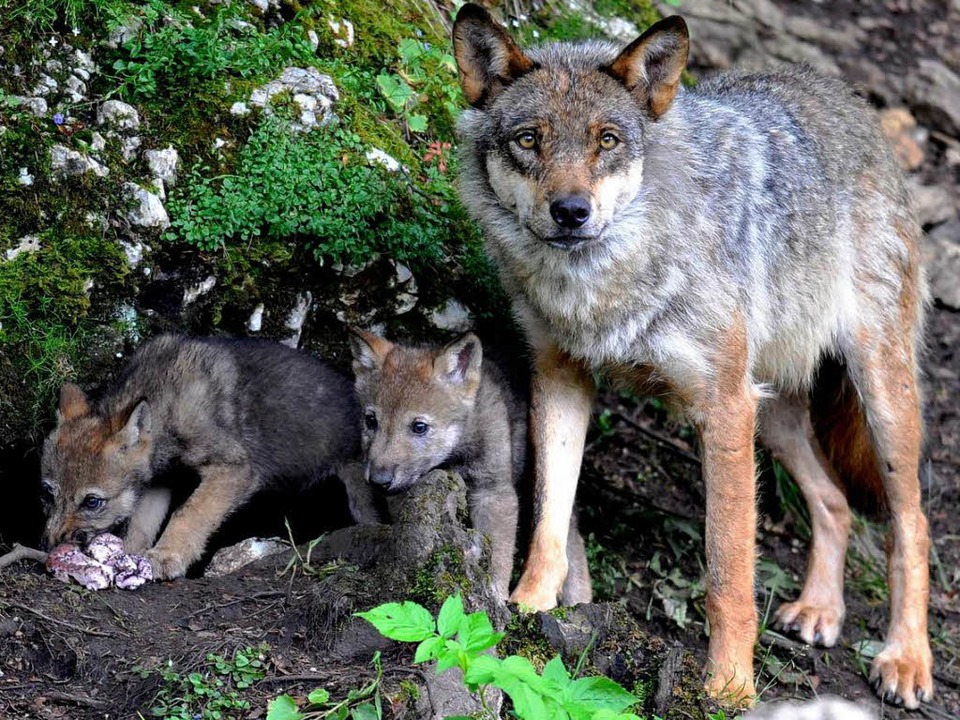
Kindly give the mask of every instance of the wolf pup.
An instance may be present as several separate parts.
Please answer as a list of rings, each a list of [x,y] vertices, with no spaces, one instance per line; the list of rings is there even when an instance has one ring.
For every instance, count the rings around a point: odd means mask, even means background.
[[[506,600],[513,566],[519,515],[518,490],[525,478],[527,447],[527,410],[491,362],[483,362],[481,341],[470,333],[439,350],[399,346],[367,331],[351,329],[358,400],[364,416],[363,447],[369,481],[393,494],[405,490],[431,469],[444,465],[462,474],[468,489],[468,501],[473,527],[491,538],[491,577],[495,593]],[[565,606],[591,601],[592,589],[583,541],[576,527],[575,515],[571,513],[564,554],[570,569],[559,593]]]
[[[349,379],[308,354],[265,341],[189,338],[164,335],[142,346],[122,372],[117,383],[92,405],[78,387],[67,383],[61,390],[57,427],[44,443],[40,478],[47,498],[48,519],[44,541],[49,547],[68,540],[83,544],[104,531],[125,533],[126,552],[146,553],[156,580],[181,577],[201,555],[211,534],[258,490],[281,478],[313,480],[342,471],[354,514],[365,520],[372,508],[364,483],[348,481],[352,472],[359,478],[360,430],[356,402]],[[171,517],[161,537],[153,544],[167,513],[171,497],[169,489],[153,484],[156,475],[176,462],[197,470],[201,479],[197,488]]]
[[[806,582],[798,600],[779,608],[779,621],[807,641],[829,646],[837,641],[844,615],[843,565],[851,519],[841,479],[884,498],[891,515],[889,630],[870,671],[879,694],[913,709],[933,694],[932,659],[927,633],[929,536],[917,478],[922,433],[917,365],[926,285],[919,264],[919,230],[904,181],[870,108],[841,83],[802,67],[763,74],[725,74],[689,90],[680,86],[688,51],[688,28],[679,16],[662,20],[625,48],[597,41],[521,49],[484,9],[469,3],[459,10],[453,31],[454,52],[469,107],[462,116],[462,201],[485,229],[487,246],[535,353],[530,415],[539,511],[527,562],[512,598],[531,607],[551,608],[566,574],[564,551],[592,399],[591,371],[604,372],[637,388],[670,396],[698,428],[706,489],[707,612],[710,628],[706,687],[713,693],[744,700],[755,694],[751,660],[758,627],[754,601],[755,521],[754,429],[799,483],[810,509],[814,532]]]

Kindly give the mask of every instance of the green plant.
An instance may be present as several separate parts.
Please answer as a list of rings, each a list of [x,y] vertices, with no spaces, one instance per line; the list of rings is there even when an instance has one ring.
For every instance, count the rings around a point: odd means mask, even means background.
[[[443,209],[424,199],[415,184],[401,171],[394,172],[366,159],[361,137],[342,128],[320,128],[306,134],[293,133],[284,119],[268,116],[241,149],[233,174],[215,175],[210,167],[195,166],[183,187],[171,199],[172,230],[165,237],[172,241],[181,240],[207,251],[234,242],[249,243],[259,237],[279,238],[300,237],[318,260],[361,264],[382,253],[402,261],[440,260],[445,233]]]
[[[374,655],[373,662],[376,672],[375,678],[361,688],[349,691],[345,699],[338,702],[332,701],[328,690],[316,687],[307,697],[307,702],[302,710],[291,696],[284,694],[277,697],[268,704],[267,720],[381,720],[383,715],[381,692],[382,668],[379,651]]]
[[[465,614],[461,597],[455,594],[444,602],[436,619],[423,607],[413,602],[389,603],[357,615],[367,620],[384,636],[397,641],[418,643],[413,662],[422,663],[435,660],[438,674],[458,666],[462,672],[466,687],[478,696],[488,718],[496,717],[486,704],[486,689],[492,686],[500,689],[512,700],[514,716],[523,720],[639,720],[638,716],[627,712],[639,700],[611,679],[600,676],[573,679],[558,655],[546,663],[541,674],[528,659],[514,655],[499,659],[489,652],[503,638],[503,634],[495,632],[485,611]]]
[[[252,704],[240,694],[264,678],[266,662],[266,645],[258,648],[248,647],[236,650],[231,660],[212,653],[207,655],[205,669],[184,675],[175,670],[173,662],[169,661],[157,671],[139,670],[141,677],[147,677],[154,671],[160,675],[161,686],[149,710],[149,716],[171,720],[228,720],[245,716],[240,712],[249,710]]]

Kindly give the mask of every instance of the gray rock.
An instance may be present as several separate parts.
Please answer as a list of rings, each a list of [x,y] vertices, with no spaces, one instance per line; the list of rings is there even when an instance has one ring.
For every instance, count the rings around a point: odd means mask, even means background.
[[[743,715],[743,720],[876,720],[878,717],[876,713],[862,706],[838,697],[822,697],[811,700],[800,702],[784,702],[762,703],[751,711]]]
[[[73,103],[79,103],[85,99],[87,89],[85,84],[80,78],[75,75],[70,75],[65,82],[68,96]]]
[[[941,185],[922,185],[911,178],[909,182],[911,192],[913,196],[918,219],[922,226],[930,227],[947,221],[957,216],[957,195],[946,187]]]
[[[927,234],[923,246],[923,257],[932,296],[942,304],[954,310],[960,310],[960,220],[954,220],[937,227]]]
[[[34,181],[34,176],[28,172],[28,168],[24,167],[19,168],[18,181],[21,186],[29,186],[33,185]]]
[[[138,112],[133,106],[118,100],[107,100],[99,107],[97,123],[101,125],[108,125],[119,131],[137,131],[140,123]]]
[[[904,90],[915,116],[922,122],[960,139],[960,77],[941,62],[927,58],[921,58],[917,64],[917,69],[906,78]]]
[[[177,178],[177,169],[179,162],[179,155],[176,149],[169,145],[166,149],[160,150],[148,150],[144,153],[144,157],[153,175],[164,183],[167,188],[174,186]]]
[[[139,242],[133,242],[133,243],[121,240],[121,247],[124,252],[130,267],[135,268],[142,261],[144,248],[143,244]]]
[[[234,545],[220,549],[214,555],[204,573],[204,577],[220,577],[234,572],[250,564],[268,556],[290,551],[290,546],[278,539],[249,538]]]
[[[48,105],[46,101],[43,97],[31,97],[13,96],[11,99],[15,101],[19,107],[28,111],[38,117],[46,117],[48,113]]]
[[[300,121],[291,125],[291,129],[298,132],[307,131],[316,126],[327,124],[335,119],[332,109],[334,104],[339,100],[338,90],[330,77],[321,73],[315,68],[287,67],[279,77],[252,91],[248,104],[264,109],[265,113],[271,113],[270,102],[273,97],[282,92],[290,92],[301,109]],[[241,114],[240,104],[235,103],[234,108]]]
[[[130,137],[123,137],[121,143],[121,155],[126,162],[130,162],[136,157],[142,142],[141,138],[138,136],[134,136]]]
[[[191,286],[186,287],[183,294],[182,305],[187,306],[193,303],[200,297],[210,292],[215,286],[217,281],[215,276],[211,275],[202,281]]]
[[[454,716],[487,717],[482,703],[465,688],[461,670],[457,666],[438,675],[435,671],[436,662],[432,662],[423,675],[426,686],[426,692],[421,693],[416,702],[416,717],[420,720],[442,720]],[[497,718],[503,701],[503,694],[498,688],[488,687],[485,696],[487,706]]]
[[[443,307],[439,309],[435,309],[430,312],[429,321],[433,325],[439,329],[457,332],[465,332],[471,327],[472,323],[469,310],[456,299],[451,298],[447,300]]]
[[[133,183],[125,183],[124,187],[128,194],[135,202],[135,206],[127,213],[126,217],[131,224],[143,228],[153,228],[164,229],[170,226],[169,217],[158,195],[147,190]]]
[[[307,317],[313,298],[312,293],[306,291],[297,295],[296,303],[289,313],[284,325],[292,334],[279,342],[293,348],[298,348],[303,326]]]
[[[63,145],[58,144],[51,147],[51,168],[54,174],[62,176],[75,175],[81,175],[88,172],[92,172],[99,177],[106,177],[109,173],[109,168],[90,157],[78,151],[70,149]]]
[[[23,254],[30,254],[40,251],[40,244],[39,237],[35,235],[27,235],[20,239],[18,246],[5,250],[5,259],[10,262]]]
[[[259,303],[254,309],[247,321],[247,327],[250,333],[257,333],[261,331],[264,311],[265,307],[263,303]]]

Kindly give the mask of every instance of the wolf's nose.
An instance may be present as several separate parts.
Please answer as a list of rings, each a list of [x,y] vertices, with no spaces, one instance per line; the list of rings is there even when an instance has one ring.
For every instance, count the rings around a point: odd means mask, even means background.
[[[591,212],[591,204],[589,199],[581,195],[569,195],[553,201],[550,206],[551,215],[558,226],[569,230],[580,228],[589,220]]]
[[[375,468],[371,467],[369,475],[369,480],[372,484],[383,487],[389,486],[392,482],[394,478],[394,468]]]

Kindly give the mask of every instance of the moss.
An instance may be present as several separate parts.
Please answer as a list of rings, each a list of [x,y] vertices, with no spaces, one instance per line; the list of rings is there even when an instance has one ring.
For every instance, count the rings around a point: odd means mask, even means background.
[[[621,17],[634,23],[641,31],[660,20],[662,16],[650,0],[595,0],[594,8],[598,14],[607,17]]]
[[[517,655],[527,658],[540,670],[548,662],[558,654],[557,650],[552,647],[542,633],[540,620],[538,615],[534,613],[517,613],[512,616],[505,630],[505,637],[497,647],[502,656]]]
[[[430,607],[439,607],[445,599],[458,593],[466,595],[472,590],[472,584],[465,572],[465,564],[462,549],[455,545],[445,544],[434,551],[427,560],[416,570],[414,583],[410,593],[412,599]]]

